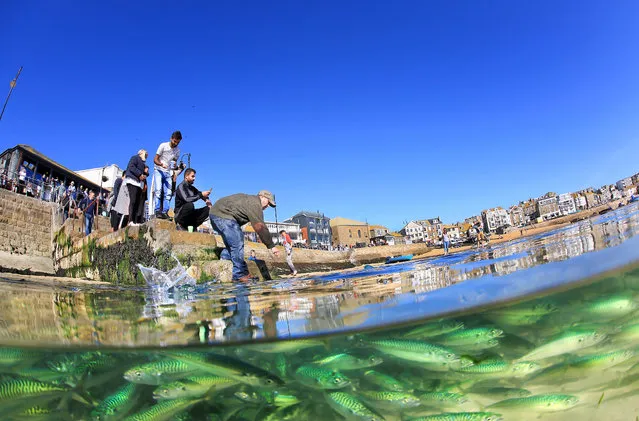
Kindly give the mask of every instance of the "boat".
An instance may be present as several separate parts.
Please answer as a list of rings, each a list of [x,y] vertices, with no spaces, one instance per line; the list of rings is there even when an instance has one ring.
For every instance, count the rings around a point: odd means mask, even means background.
[[[388,264],[402,262],[408,261],[412,260],[413,256],[413,254],[408,254],[410,255],[404,255],[392,257],[387,257],[385,263]]]

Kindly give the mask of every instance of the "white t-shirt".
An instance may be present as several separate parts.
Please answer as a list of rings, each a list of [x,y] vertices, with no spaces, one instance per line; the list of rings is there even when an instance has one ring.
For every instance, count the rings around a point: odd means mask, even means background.
[[[164,168],[156,166],[154,167],[157,169],[164,172],[168,172],[169,170],[174,169],[177,165],[177,160],[179,159],[180,153],[179,147],[171,148],[170,146],[170,142],[164,142],[159,145],[156,155],[159,155],[160,162],[168,168]]]

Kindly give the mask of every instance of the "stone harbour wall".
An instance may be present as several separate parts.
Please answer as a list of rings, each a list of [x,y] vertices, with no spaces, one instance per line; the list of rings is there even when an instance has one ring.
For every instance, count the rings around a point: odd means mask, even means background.
[[[0,188],[0,251],[11,254],[33,256],[38,256],[50,258],[52,253],[52,235],[51,231],[53,210],[55,205],[38,199],[32,198],[6,190]]]

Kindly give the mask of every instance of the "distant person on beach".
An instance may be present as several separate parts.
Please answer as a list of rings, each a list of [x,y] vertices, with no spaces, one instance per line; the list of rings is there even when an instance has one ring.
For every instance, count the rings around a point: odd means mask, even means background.
[[[255,261],[257,260],[256,253],[254,249],[251,249],[250,251],[248,260]]]
[[[169,142],[165,142],[160,144],[156,152],[154,159],[153,191],[155,216],[161,219],[169,219],[168,213],[173,193],[172,187],[173,179],[173,170],[177,169],[177,164],[180,154],[180,150],[178,147],[182,139],[182,135],[180,131],[175,131],[172,134]]]
[[[211,190],[200,192],[194,185],[196,177],[196,171],[191,168],[185,169],[184,181],[177,186],[175,197],[175,215],[174,219],[176,223],[176,229],[181,230],[187,230],[190,225],[196,230],[209,216],[209,208],[211,205],[209,198]],[[193,206],[200,199],[205,201],[207,206],[197,209]]]
[[[292,258],[292,254],[293,250],[292,249],[293,243],[289,234],[284,230],[279,231],[281,241],[285,248],[286,254],[286,260],[289,267],[293,276],[297,275],[297,271],[293,264]]]
[[[98,201],[95,197],[95,191],[89,191],[88,195],[83,198],[79,205],[79,207],[84,214],[85,230],[85,235],[89,235],[92,231],[94,220],[95,215],[97,215],[98,207]]]
[[[444,249],[444,254],[447,255],[449,250],[450,242],[450,240],[446,228],[443,229],[442,237],[442,241]]]
[[[243,282],[247,282],[251,280],[246,262],[244,260],[244,241],[241,226],[249,222],[261,240],[272,252],[275,257],[279,256],[279,252],[272,240],[271,235],[264,222],[263,210],[270,206],[276,207],[274,196],[270,191],[262,190],[256,195],[251,195],[240,193],[220,198],[215,202],[210,211],[210,219],[212,226],[221,236],[226,246],[222,252],[220,258],[226,260],[231,260],[233,264],[232,280]]]

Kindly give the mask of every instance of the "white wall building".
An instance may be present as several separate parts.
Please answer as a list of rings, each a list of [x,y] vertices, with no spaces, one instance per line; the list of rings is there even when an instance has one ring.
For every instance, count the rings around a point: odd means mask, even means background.
[[[574,198],[575,206],[577,210],[584,210],[588,208],[587,203],[586,197],[580,194],[577,194]]]
[[[417,242],[423,242],[425,238],[424,233],[425,235],[425,230],[423,226],[413,221],[411,221],[403,227],[400,233],[408,240],[412,243]]]
[[[102,176],[106,176],[107,180],[102,182],[102,186],[103,188],[111,190],[113,188],[115,180],[121,176],[123,171],[118,165],[114,164],[103,167],[75,171],[76,173],[98,185],[100,185],[101,183]]]
[[[304,243],[301,232],[301,228],[299,224],[288,222],[278,222],[277,224],[274,222],[264,222],[267,227],[275,244],[280,244],[279,237],[279,231],[284,230],[288,233],[291,238],[293,244]]]
[[[498,229],[504,227],[512,226],[512,222],[509,214],[504,208],[498,207],[482,211],[482,218],[484,229],[488,229],[490,232],[494,232]]]
[[[560,215],[566,215],[578,212],[577,211],[576,205],[571,193],[565,193],[559,195],[557,199],[559,208]]]
[[[632,185],[632,178],[630,177],[626,177],[628,178],[624,178],[616,182],[616,186],[618,190],[623,191],[627,190],[628,187]]]
[[[513,226],[521,226],[525,225],[525,215],[522,207],[518,205],[514,205],[509,208],[508,212],[510,216],[511,222]]]

